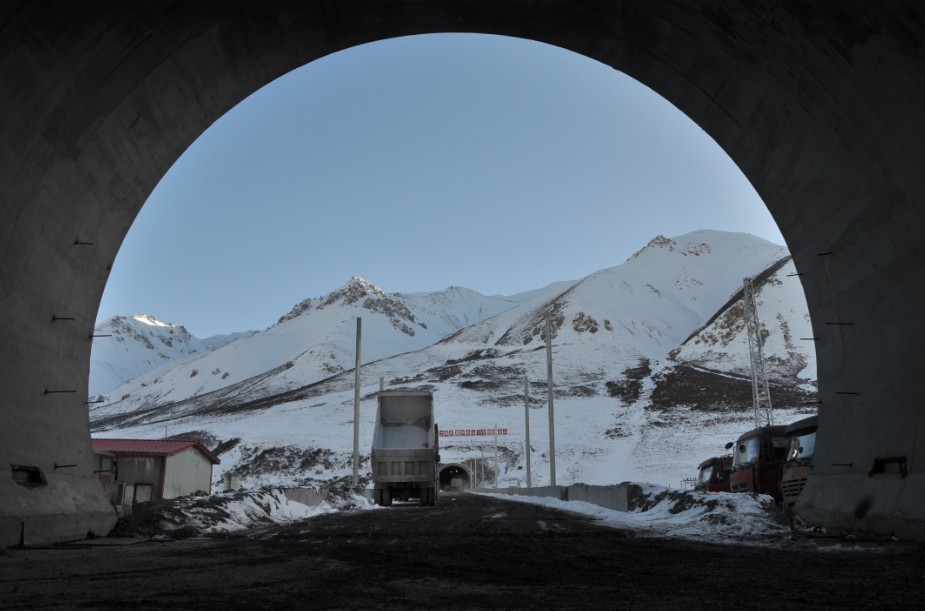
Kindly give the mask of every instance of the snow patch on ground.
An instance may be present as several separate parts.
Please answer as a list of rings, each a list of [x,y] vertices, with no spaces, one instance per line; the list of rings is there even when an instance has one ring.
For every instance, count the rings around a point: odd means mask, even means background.
[[[157,501],[137,506],[131,515],[122,519],[113,534],[147,535],[157,539],[183,538],[205,534],[226,533],[250,529],[264,525],[297,522],[325,514],[348,510],[363,510],[377,508],[375,504],[353,491],[340,491],[329,494],[328,498],[316,506],[310,506],[288,499],[284,491],[279,489],[265,491],[206,496],[192,496],[166,501]]]
[[[605,525],[616,528],[632,530],[636,536],[677,538],[740,545],[744,543],[759,544],[780,540],[792,534],[790,527],[779,521],[773,499],[765,495],[741,494],[686,491],[641,483],[642,493],[636,500],[637,509],[626,512],[606,508],[582,501],[562,501],[557,498],[479,493],[497,498],[546,506],[595,518]]]
[[[198,506],[194,505],[178,508],[183,524],[190,526],[203,533],[227,532],[247,529],[259,523],[273,523],[278,524],[300,520],[336,511],[326,500],[317,506],[312,507],[296,502],[288,500],[280,490],[271,492],[248,494],[241,498],[217,505]]]

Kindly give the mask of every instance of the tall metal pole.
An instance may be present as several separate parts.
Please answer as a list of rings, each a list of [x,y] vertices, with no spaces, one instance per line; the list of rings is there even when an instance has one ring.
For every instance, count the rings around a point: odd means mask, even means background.
[[[754,278],[746,277],[743,283],[743,298],[748,334],[752,380],[753,400],[753,406],[755,414],[755,428],[773,425],[773,413],[770,396],[768,380],[765,369],[762,348],[762,341],[760,321],[758,317],[756,292],[754,286]]]
[[[531,454],[530,433],[529,410],[529,384],[528,379],[525,375],[524,382],[525,418],[525,440],[526,470],[526,480],[527,488],[532,488],[531,471]]]
[[[357,317],[356,342],[355,379],[354,406],[353,469],[353,487],[358,486],[359,480],[359,426],[360,404],[360,379],[361,345],[362,318]]]
[[[500,468],[499,464],[498,447],[497,429],[497,425],[495,424],[493,429],[494,437],[495,463],[495,489],[499,489],[499,476]]]
[[[550,317],[546,316],[546,343],[547,365],[548,408],[549,427],[550,463],[550,486],[556,486],[555,445],[553,391],[552,364],[551,327]]]
[[[484,444],[480,446],[481,455],[481,459],[480,470],[481,472],[480,481],[483,486],[485,481],[484,463],[485,465],[484,456]]]

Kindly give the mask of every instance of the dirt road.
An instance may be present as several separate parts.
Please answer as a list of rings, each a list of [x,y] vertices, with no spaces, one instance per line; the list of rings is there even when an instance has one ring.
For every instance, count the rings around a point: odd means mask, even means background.
[[[305,522],[240,534],[114,547],[73,547],[43,550],[11,550],[0,558],[0,609],[172,609],[459,608],[855,608],[859,607],[912,608],[925,600],[925,552],[919,547],[880,547],[862,552],[818,551],[809,542],[782,549],[709,544],[644,538],[598,525],[579,515],[487,497],[462,494],[441,496],[435,508],[400,504],[390,508],[319,516]]]

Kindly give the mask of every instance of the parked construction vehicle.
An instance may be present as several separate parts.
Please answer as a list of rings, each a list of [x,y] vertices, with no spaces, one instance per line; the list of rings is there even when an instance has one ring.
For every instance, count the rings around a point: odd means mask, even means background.
[[[773,425],[756,428],[741,435],[736,442],[727,444],[727,449],[734,447],[732,471],[730,475],[730,488],[732,492],[754,492],[772,496],[778,504],[783,501],[780,487],[782,467],[786,456],[788,440],[786,433],[787,425]]]
[[[817,426],[817,415],[794,422],[787,427],[785,432],[789,439],[785,461],[783,465],[780,485],[782,496],[782,508],[786,511],[791,511],[806,484],[807,479],[813,468],[813,457]]]
[[[433,395],[430,391],[383,391],[378,394],[378,405],[371,454],[371,463],[374,487],[374,500],[381,506],[390,506],[394,500],[406,501],[413,498],[419,499],[421,505],[432,505],[436,504],[439,455],[437,425],[434,418]]]
[[[698,467],[698,477],[694,486],[694,490],[708,492],[730,492],[730,477],[733,460],[733,456],[729,455],[724,456],[712,457],[702,462]]]

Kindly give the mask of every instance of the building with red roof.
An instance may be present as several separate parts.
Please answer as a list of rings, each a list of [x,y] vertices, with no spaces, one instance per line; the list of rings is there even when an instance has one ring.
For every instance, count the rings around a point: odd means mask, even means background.
[[[213,466],[220,463],[219,459],[198,441],[157,439],[151,440],[93,438],[92,443],[97,459],[101,482],[110,490],[113,504],[120,507],[151,500],[175,498],[196,493],[210,494]]]

